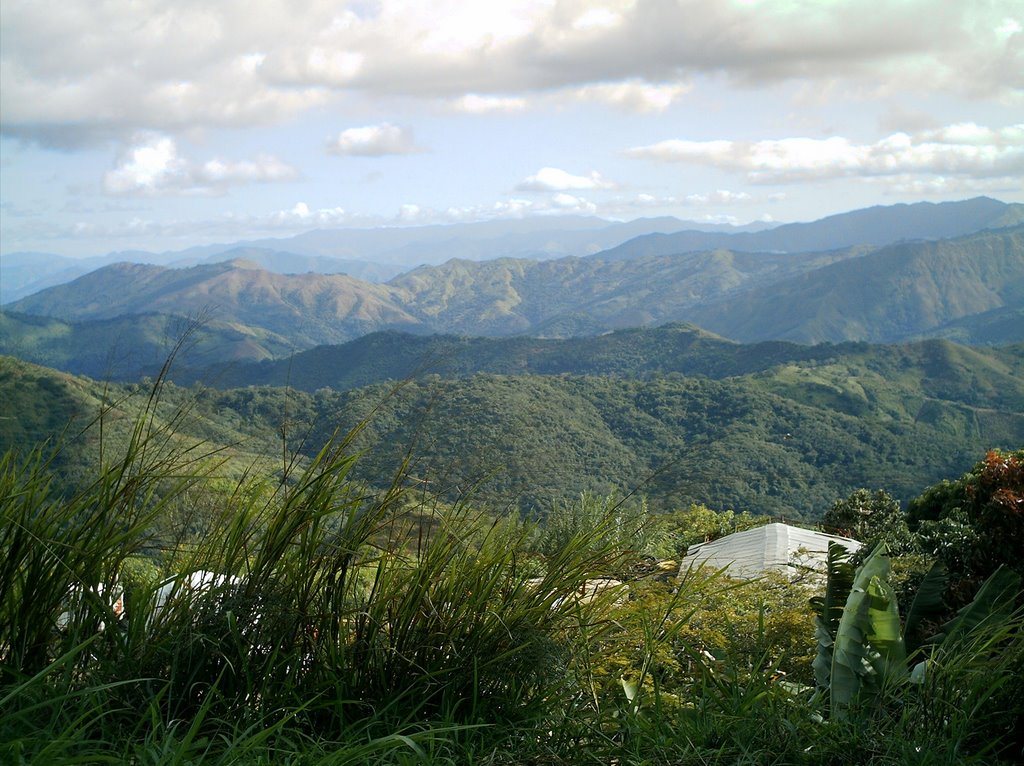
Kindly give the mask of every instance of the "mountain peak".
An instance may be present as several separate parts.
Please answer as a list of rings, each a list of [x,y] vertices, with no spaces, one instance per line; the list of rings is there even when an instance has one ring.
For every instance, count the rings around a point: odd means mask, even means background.
[[[220,262],[220,263],[235,269],[246,270],[263,270],[263,267],[258,263],[250,258],[242,257],[236,257]]]

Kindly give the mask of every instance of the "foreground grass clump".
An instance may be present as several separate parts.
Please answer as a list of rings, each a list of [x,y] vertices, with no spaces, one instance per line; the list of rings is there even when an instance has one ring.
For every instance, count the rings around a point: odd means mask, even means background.
[[[835,719],[812,682],[813,624],[804,593],[774,579],[748,585],[728,581],[722,572],[692,572],[682,578],[633,583],[587,599],[588,581],[629,570],[630,538],[647,546],[638,518],[619,503],[584,498],[561,516],[588,520],[543,531],[515,520],[485,520],[464,507],[441,506],[407,490],[402,478],[373,494],[351,479],[353,433],[333,438],[311,461],[228,485],[217,476],[217,456],[177,437],[174,417],[159,416],[154,394],[121,451],[108,450],[94,479],[65,496],[54,483],[51,457],[43,452],[0,458],[0,763],[394,763],[636,763],[987,763],[1016,757],[1004,733],[1020,711],[1019,677],[1023,669],[1020,613],[1007,611],[929,655],[925,681],[885,687],[869,708]]]
[[[173,418],[159,418],[153,397],[120,455],[106,461],[93,482],[65,497],[52,482],[51,458],[39,450],[22,459],[9,452],[0,462],[0,739],[5,757],[52,762],[68,759],[157,762],[211,758],[313,758],[359,762],[370,752],[438,753],[483,725],[492,730],[539,726],[567,685],[580,630],[595,622],[601,603],[583,604],[574,596],[587,580],[609,570],[620,556],[599,526],[549,552],[538,579],[538,563],[527,551],[532,528],[507,521],[484,526],[466,509],[414,504],[399,484],[373,495],[349,479],[352,434],[332,440],[304,467],[286,466],[281,476],[242,482],[227,491],[216,477],[216,457],[175,438]],[[205,516],[189,512],[205,493]],[[183,527],[170,530],[166,519],[187,520]]]

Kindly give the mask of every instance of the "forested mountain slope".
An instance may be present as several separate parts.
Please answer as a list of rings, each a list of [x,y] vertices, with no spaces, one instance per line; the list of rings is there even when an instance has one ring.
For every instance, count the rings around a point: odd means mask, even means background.
[[[457,261],[415,270],[384,284],[372,284],[343,275],[283,275],[268,272],[245,260],[180,269],[123,264],[111,266],[11,304],[9,310],[70,320],[92,320],[147,313],[206,314],[215,320],[279,336],[297,348],[346,341],[379,329],[394,329],[492,336],[527,334],[554,337],[590,335],[614,329],[688,320],[732,339],[899,341],[934,334],[950,334],[978,342],[1024,340],[1024,332],[1006,323],[971,322],[971,318],[1024,309],[1024,225],[948,240],[899,244],[875,249],[860,247],[817,253],[744,253],[724,250],[644,257],[620,262],[578,257],[544,261],[500,259],[483,262]]]
[[[122,315],[114,318],[70,322],[48,317],[0,311],[0,353],[66,371],[99,379],[129,381],[157,374],[173,348],[187,332],[188,336],[179,352],[175,370],[182,372],[189,368],[203,368],[215,364],[285,357],[296,349],[289,340],[275,333],[256,327],[207,319],[195,322],[183,317],[169,314]]]
[[[310,392],[327,387],[340,390],[422,376],[467,377],[476,373],[550,375],[599,375],[635,378],[671,373],[719,379],[764,373],[787,367],[830,372],[834,379],[869,380],[878,387],[887,383],[905,387],[909,393],[1024,410],[1024,346],[973,348],[937,340],[890,346],[856,343],[806,345],[774,341],[739,345],[690,325],[671,324],[656,328],[637,328],[584,338],[558,339],[421,336],[391,331],[373,334],[342,345],[317,347],[285,359],[250,364],[234,363],[189,372],[179,377],[186,382],[202,382],[222,388],[249,385],[286,385]]]
[[[64,319],[111,319],[119,316],[156,313],[197,316],[209,313],[214,320],[242,324],[281,334],[298,347],[345,340],[385,326],[417,325],[416,320],[393,302],[387,287],[364,282],[345,275],[281,275],[263,270],[248,261],[238,260],[183,269],[124,263],[102,268],[70,283],[45,290],[9,306],[15,311]]]
[[[734,339],[748,341],[771,338],[808,342],[852,340],[892,342],[937,330],[966,318],[1000,310],[1024,308],[1024,225],[966,238],[892,245],[858,258],[836,263],[766,286],[759,286],[744,294],[694,308],[689,314],[692,321]]]
[[[382,383],[346,391],[322,388],[310,393],[286,387],[249,387],[224,390],[169,387],[169,402],[179,404],[194,397],[188,432],[204,437],[210,450],[229,443],[233,455],[257,455],[281,465],[282,454],[313,455],[334,432],[367,422],[354,448],[363,451],[355,474],[375,486],[387,485],[408,456],[413,480],[453,501],[471,490],[472,503],[537,513],[581,492],[639,491],[648,496],[654,510],[668,510],[700,501],[714,507],[814,518],[856,487],[883,488],[906,500],[937,480],[964,471],[990,447],[1015,448],[1024,443],[1024,356],[1020,348],[979,350],[937,340],[886,349],[865,345],[803,347],[784,344],[738,347],[686,328],[666,328],[680,336],[678,347],[712,372],[719,354],[732,373],[716,379],[655,371],[640,351],[631,361],[603,374],[468,374],[448,379],[432,373],[401,383]],[[145,397],[143,386],[108,386],[5,359],[0,378],[0,397],[15,404],[0,429],[3,445],[32,445],[73,413],[80,424],[97,414],[99,398]],[[409,337],[384,335],[371,340],[410,342]],[[92,398],[68,395],[74,390],[87,390]],[[614,342],[627,343],[633,333],[623,333]]]

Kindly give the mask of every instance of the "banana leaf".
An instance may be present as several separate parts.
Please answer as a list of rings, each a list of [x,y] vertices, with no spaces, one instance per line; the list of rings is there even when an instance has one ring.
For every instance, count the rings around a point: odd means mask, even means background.
[[[928,641],[936,643],[946,643],[961,639],[985,622],[996,619],[1004,619],[1010,615],[1021,592],[1021,576],[1001,564],[998,569],[987,579],[972,601],[960,609],[955,617],[944,625],[941,632]]]
[[[867,627],[865,637],[872,650],[872,665],[879,680],[883,683],[899,682],[907,677],[907,658],[898,609],[897,597],[894,590],[886,579],[874,575],[869,582],[867,589]]]
[[[817,687],[824,689],[829,688],[830,684],[835,638],[843,613],[844,606],[853,585],[855,569],[849,562],[849,551],[838,543],[830,542],[826,559],[827,575],[826,587],[824,596],[812,598],[810,602],[816,613],[815,624],[815,635],[817,642],[817,653],[812,665],[814,670]]]
[[[908,611],[904,626],[904,634],[908,653],[915,651],[922,643],[918,640],[923,620],[931,616],[941,614],[945,606],[944,596],[948,580],[948,573],[945,566],[937,560],[919,585],[913,601]]]
[[[853,704],[869,695],[877,694],[885,683],[901,680],[906,677],[906,654],[901,632],[896,596],[888,582],[890,563],[884,544],[879,544],[857,571],[835,637],[829,687],[831,715],[837,719],[846,719]]]

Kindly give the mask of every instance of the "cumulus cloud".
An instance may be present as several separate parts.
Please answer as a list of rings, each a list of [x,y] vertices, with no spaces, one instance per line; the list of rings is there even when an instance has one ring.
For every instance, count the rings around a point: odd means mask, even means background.
[[[411,130],[386,123],[376,125],[350,128],[343,131],[335,138],[329,141],[327,147],[329,153],[341,155],[378,157],[380,156],[410,154],[425,151],[422,147],[417,146]]]
[[[312,209],[304,202],[300,201],[290,209],[273,212],[261,221],[257,220],[256,225],[260,228],[289,228],[302,229],[313,227],[337,226],[347,224],[352,220],[352,216],[342,207]]]
[[[332,0],[306,0],[298,13],[289,0],[262,0],[258,13],[240,0],[129,1],[40,0],[0,5],[5,40],[0,56],[0,89],[5,94],[1,128],[8,134],[73,145],[68,133],[99,136],[145,129],[171,132],[193,127],[271,124],[348,93],[452,100],[465,108],[508,107],[524,96],[576,88],[580,97],[633,109],[659,110],[683,93],[695,77],[712,76],[740,86],[799,80],[825,86],[840,81],[887,93],[951,94],[1024,102],[1024,43],[1019,0],[988,0],[984,3],[923,0],[810,3],[626,0],[490,0],[486,3],[440,0],[428,4],[399,0],[344,5]]]
[[[839,136],[823,139],[797,137],[750,142],[723,140],[704,141],[670,140],[627,150],[629,157],[666,162],[683,162],[713,166],[725,170],[743,172],[752,183],[784,183],[844,177],[894,176],[904,174],[961,175],[979,178],[1020,177],[1024,174],[1024,124],[997,129],[964,123],[912,134],[895,133],[870,144],[861,144]]]
[[[615,184],[603,178],[600,173],[593,171],[587,176],[573,175],[561,169],[550,167],[545,167],[526,178],[515,187],[517,191],[546,192],[561,192],[573,190],[590,190],[614,188]]]
[[[564,193],[557,193],[552,196],[551,203],[554,208],[562,212],[586,214],[591,215],[596,213],[598,208],[595,204],[584,198]]]
[[[276,158],[268,155],[261,156],[253,161],[227,161],[217,158],[201,163],[194,163],[180,156],[176,142],[169,136],[150,134],[137,137],[135,143],[122,152],[116,167],[104,175],[103,188],[108,194],[150,196],[172,194],[218,194],[231,186],[295,180],[299,175],[296,169]]]
[[[716,205],[730,205],[752,201],[751,195],[745,192],[734,192],[726,190],[717,190],[709,193],[697,193],[686,195],[685,202],[691,205],[705,206]]]
[[[467,94],[453,101],[453,108],[457,111],[473,114],[480,114],[496,112],[516,112],[524,110],[527,105],[526,99],[521,97],[506,97],[490,95]]]
[[[676,83],[652,84],[636,80],[622,82],[598,83],[577,88],[572,92],[572,96],[579,101],[602,103],[625,111],[643,113],[664,111],[682,96],[692,90],[692,85],[688,83]]]
[[[284,4],[269,4],[257,14],[234,2],[213,5],[187,0],[169,5],[151,1],[90,3],[80,0],[58,3],[42,0],[30,3],[4,3],[0,8],[5,39],[0,56],[0,89],[4,94],[4,111],[0,128],[7,134],[74,149],[89,141],[124,138],[141,129],[169,132],[207,126],[244,126],[273,123],[324,102],[329,95],[322,86],[297,83],[290,87],[273,87],[263,74],[264,42],[275,26],[282,30],[296,25]]]

